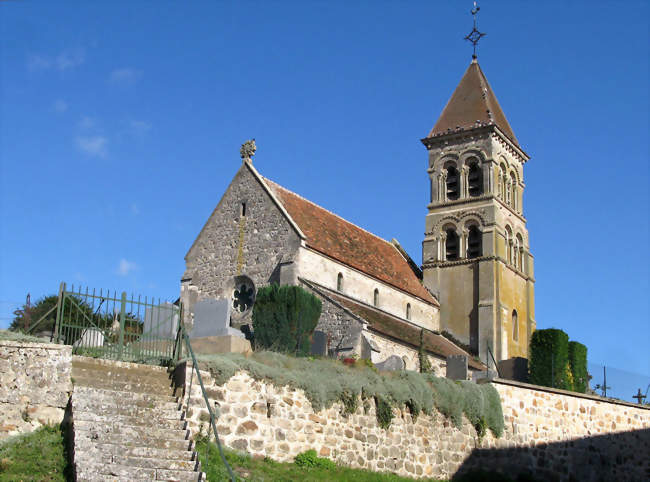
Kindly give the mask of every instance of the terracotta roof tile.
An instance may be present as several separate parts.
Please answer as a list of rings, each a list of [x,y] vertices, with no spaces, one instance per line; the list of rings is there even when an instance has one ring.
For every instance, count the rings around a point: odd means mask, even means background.
[[[326,295],[356,315],[368,322],[371,329],[380,333],[405,342],[415,347],[419,347],[421,328],[413,324],[368,306],[327,290]],[[426,329],[423,336],[425,349],[437,355],[445,358],[450,355],[466,355],[468,359],[468,365],[475,369],[483,369],[484,365],[474,359],[471,355],[443,336]]]
[[[503,112],[487,80],[478,63],[473,61],[466,71],[428,137],[446,133],[450,128],[453,132],[458,127],[467,129],[483,124],[496,124],[501,130],[515,145],[519,145],[514,133]]]
[[[421,283],[407,261],[391,243],[357,226],[271,181],[265,178],[264,180],[296,224],[305,235],[307,246],[377,279],[389,284],[439,307],[439,304]]]

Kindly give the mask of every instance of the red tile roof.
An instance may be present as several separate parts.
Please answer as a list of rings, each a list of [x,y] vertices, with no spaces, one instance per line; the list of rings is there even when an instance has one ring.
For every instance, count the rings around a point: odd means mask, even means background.
[[[462,78],[428,137],[443,134],[449,130],[455,131],[457,127],[470,128],[483,124],[496,124],[500,129],[515,145],[519,145],[514,133],[503,112],[487,80],[478,63],[473,61],[468,68]]]
[[[311,248],[356,269],[432,304],[439,306],[439,304],[422,284],[407,261],[391,243],[357,226],[271,181],[265,178],[263,179],[287,212],[306,237],[306,245]]]

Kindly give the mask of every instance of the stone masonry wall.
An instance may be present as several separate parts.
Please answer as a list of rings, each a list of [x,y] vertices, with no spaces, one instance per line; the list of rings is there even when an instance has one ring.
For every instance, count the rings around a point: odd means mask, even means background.
[[[340,403],[316,413],[302,391],[258,381],[241,371],[222,386],[217,386],[208,373],[201,371],[212,403],[218,403],[221,414],[217,424],[221,440],[228,447],[281,461],[292,461],[297,454],[310,449],[341,464],[378,471],[388,471],[407,476],[449,478],[456,473],[476,468],[507,471],[511,476],[522,471],[529,471],[542,480],[641,480],[650,475],[650,409],[554,391],[538,390],[525,385],[499,381],[493,382],[502,399],[506,429],[503,436],[497,440],[489,432],[481,441],[473,427],[466,419],[459,430],[441,414],[421,415],[414,421],[408,411],[395,409],[393,423],[387,431],[377,425],[374,402],[361,406],[354,415],[344,416]],[[201,409],[204,403],[195,379],[190,403],[189,424],[194,433],[207,430],[207,411]],[[187,369],[186,392],[190,373]]]
[[[71,379],[71,346],[42,343],[31,343],[7,341],[0,341],[0,440],[12,435],[31,431],[45,424],[56,424],[62,422],[72,388]]]

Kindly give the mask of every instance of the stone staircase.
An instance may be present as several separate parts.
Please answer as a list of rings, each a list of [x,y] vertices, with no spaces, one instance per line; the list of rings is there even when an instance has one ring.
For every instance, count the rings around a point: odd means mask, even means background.
[[[174,391],[166,368],[74,356],[72,364],[72,375],[74,388],[71,400],[72,424],[74,439],[73,457],[77,481],[116,481],[145,480],[198,481],[205,480],[186,422],[180,399]]]

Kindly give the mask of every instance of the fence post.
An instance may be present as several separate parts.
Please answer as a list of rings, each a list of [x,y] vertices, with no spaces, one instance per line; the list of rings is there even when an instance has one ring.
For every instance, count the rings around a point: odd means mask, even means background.
[[[118,359],[122,361],[122,356],[124,341],[125,318],[126,298],[126,292],[122,292],[121,298],[120,317],[120,327],[119,338],[118,355]]]
[[[60,342],[61,322],[62,322],[64,299],[66,286],[65,282],[61,282],[60,284],[57,303],[57,310],[55,322],[55,329],[56,343],[59,344]]]

